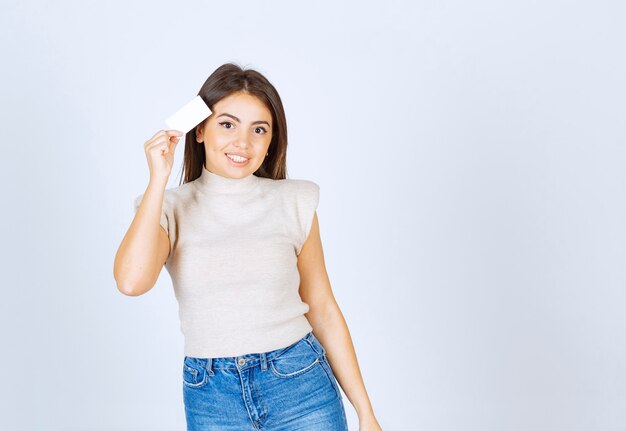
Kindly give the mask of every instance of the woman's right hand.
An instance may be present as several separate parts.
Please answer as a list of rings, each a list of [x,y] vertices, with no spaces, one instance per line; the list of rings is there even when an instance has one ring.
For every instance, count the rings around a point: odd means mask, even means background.
[[[173,165],[175,149],[183,133],[176,130],[159,130],[154,136],[144,143],[144,148],[150,172],[150,178],[168,179]]]

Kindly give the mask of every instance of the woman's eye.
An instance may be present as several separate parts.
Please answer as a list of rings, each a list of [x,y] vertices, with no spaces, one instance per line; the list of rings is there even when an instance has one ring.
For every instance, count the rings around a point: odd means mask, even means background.
[[[231,122],[225,121],[224,122],[220,122],[219,124],[228,129],[231,129],[233,125]],[[263,127],[258,127],[254,129],[256,130],[254,131],[262,130],[262,133],[260,134],[264,134],[267,133],[267,130]],[[230,127],[226,127],[227,124]]]

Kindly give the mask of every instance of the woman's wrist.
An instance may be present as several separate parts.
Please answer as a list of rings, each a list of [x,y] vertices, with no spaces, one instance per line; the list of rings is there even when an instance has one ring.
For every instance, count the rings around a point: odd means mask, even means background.
[[[369,405],[355,407],[356,412],[359,419],[365,419],[367,418],[374,417],[374,413],[371,404],[367,404]]]

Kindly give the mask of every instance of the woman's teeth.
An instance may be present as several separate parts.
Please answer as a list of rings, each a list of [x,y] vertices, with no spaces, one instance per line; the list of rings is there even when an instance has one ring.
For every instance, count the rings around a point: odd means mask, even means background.
[[[236,162],[243,162],[247,160],[249,160],[245,158],[240,156],[228,154],[226,155],[232,160]]]

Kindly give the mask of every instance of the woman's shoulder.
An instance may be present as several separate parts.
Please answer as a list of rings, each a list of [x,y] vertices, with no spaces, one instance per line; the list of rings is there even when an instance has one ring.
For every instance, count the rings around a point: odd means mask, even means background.
[[[171,200],[184,199],[191,195],[195,192],[195,187],[192,181],[170,188],[165,189],[164,196],[169,198]]]
[[[308,213],[307,208],[316,208],[318,204],[320,193],[319,194],[320,186],[315,182],[308,179],[297,179],[292,178],[276,180],[268,179],[262,183],[267,184],[268,189],[271,189],[270,194],[278,195],[280,200],[286,203],[291,208],[295,208],[299,211]]]
[[[261,182],[267,187],[273,189],[286,193],[291,193],[295,194],[316,192],[319,191],[319,185],[314,181],[307,179],[303,179],[291,178],[274,180],[269,178],[261,178]]]
[[[193,193],[193,186],[191,182],[188,182],[177,186],[165,189],[163,195],[163,206],[165,211],[175,206],[177,202],[183,202],[187,200]],[[137,208],[141,201],[145,193],[141,193],[135,197],[134,204],[135,202],[135,208]]]

